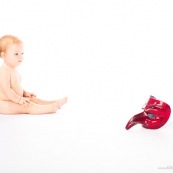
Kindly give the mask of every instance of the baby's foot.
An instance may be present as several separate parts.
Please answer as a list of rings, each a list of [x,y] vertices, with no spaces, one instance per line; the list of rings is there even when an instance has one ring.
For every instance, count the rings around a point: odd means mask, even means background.
[[[55,102],[54,104],[48,105],[46,106],[50,106],[51,111],[52,113],[56,113],[57,109],[58,111],[57,104]]]
[[[57,108],[60,109],[66,102],[67,104],[67,99],[69,98],[65,97],[63,98],[58,100],[57,103]]]

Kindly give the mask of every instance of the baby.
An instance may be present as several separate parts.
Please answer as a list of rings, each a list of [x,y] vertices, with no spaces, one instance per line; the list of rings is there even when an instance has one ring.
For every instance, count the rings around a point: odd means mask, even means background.
[[[16,37],[11,35],[7,35],[0,38],[0,56],[3,60],[4,62],[0,68],[0,114],[39,114],[54,113],[59,109],[67,102],[67,97],[54,101],[45,101],[38,98],[37,98],[35,94],[27,92],[28,91],[23,90],[20,84],[20,76],[16,69],[21,63],[22,63],[23,59],[24,50],[22,41]]]

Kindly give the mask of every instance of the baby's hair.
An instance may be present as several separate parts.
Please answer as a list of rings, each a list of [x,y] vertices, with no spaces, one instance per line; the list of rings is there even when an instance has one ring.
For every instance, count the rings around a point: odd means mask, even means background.
[[[7,48],[12,45],[15,44],[22,44],[23,42],[18,38],[12,35],[6,35],[0,38],[0,56],[2,52],[6,52]]]

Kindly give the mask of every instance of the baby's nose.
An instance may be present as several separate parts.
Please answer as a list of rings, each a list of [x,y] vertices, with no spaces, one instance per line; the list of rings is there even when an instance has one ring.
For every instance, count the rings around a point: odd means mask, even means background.
[[[21,56],[18,56],[18,60],[21,61],[23,60],[23,55],[19,55]]]

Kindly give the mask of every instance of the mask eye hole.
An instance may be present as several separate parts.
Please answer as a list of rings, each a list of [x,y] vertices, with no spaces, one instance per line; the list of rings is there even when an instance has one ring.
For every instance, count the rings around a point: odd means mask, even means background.
[[[155,118],[154,114],[149,114],[151,113],[147,114],[149,118],[154,119],[155,119]]]

